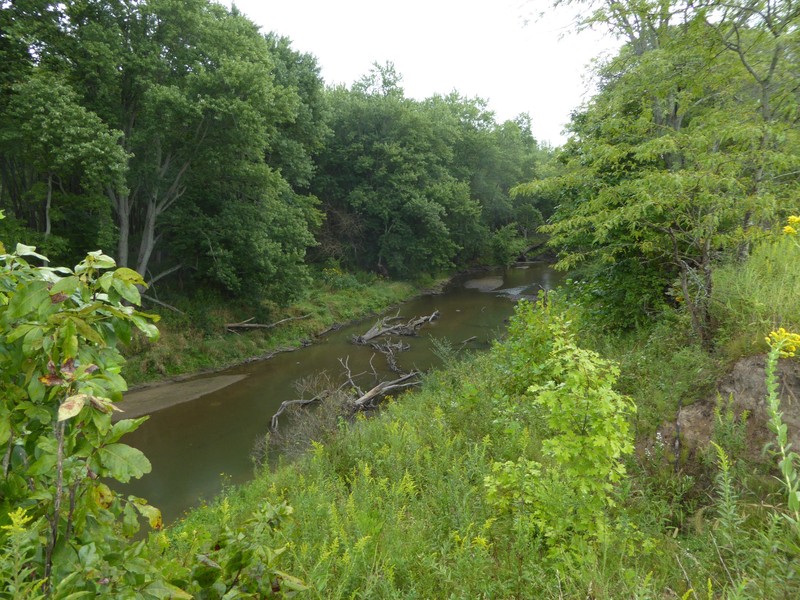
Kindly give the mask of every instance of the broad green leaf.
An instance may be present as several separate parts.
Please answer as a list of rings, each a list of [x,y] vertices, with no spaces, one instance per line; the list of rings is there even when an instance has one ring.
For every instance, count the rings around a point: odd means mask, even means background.
[[[44,303],[50,304],[50,295],[45,281],[35,281],[26,286],[21,286],[12,297],[8,305],[7,312],[8,318],[12,320],[18,319],[34,311],[38,312],[40,306]]]
[[[86,394],[77,394],[67,398],[59,407],[58,412],[58,421],[64,421],[77,416],[90,398],[90,396]]]
[[[156,326],[146,320],[142,316],[136,315],[132,315],[131,319],[138,329],[144,333],[149,339],[154,340],[158,340],[159,332]]]
[[[177,587],[164,581],[160,580],[148,585],[143,591],[161,600],[190,600],[194,597]]]
[[[113,274],[114,277],[130,284],[137,285],[143,285],[145,282],[142,276],[135,270],[125,267],[119,267]]]
[[[109,436],[109,442],[115,442],[125,435],[138,429],[149,417],[146,416],[134,419],[123,419],[115,423],[112,427]]]
[[[139,291],[135,285],[119,279],[112,279],[112,287],[119,293],[122,298],[133,304],[138,305],[141,303],[141,299]]]
[[[21,243],[17,243],[15,253],[18,256],[25,256],[34,257],[47,262],[47,258],[44,256],[35,252],[36,248],[35,246],[29,246]]]
[[[24,338],[22,348],[23,354],[28,357],[34,356],[42,347],[42,343],[44,336],[44,332],[42,327],[34,326],[29,329]]]
[[[5,417],[0,417],[0,445],[5,444],[10,439],[11,435],[11,425],[10,420],[8,415],[3,416]]]
[[[103,252],[100,250],[88,253],[87,257],[85,262],[96,268],[112,268],[116,266],[116,262],[113,258],[102,253]]]
[[[106,344],[102,336],[94,329],[82,319],[77,317],[70,317],[70,320],[73,322],[77,329],[78,333],[86,339],[101,346],[105,346]]]
[[[114,443],[99,449],[98,454],[101,464],[108,470],[109,475],[123,483],[129,482],[131,478],[139,478],[143,475],[152,471],[151,463],[141,451],[127,445],[118,443]]]
[[[80,280],[74,276],[70,276],[61,279],[50,288],[50,295],[53,296],[60,293],[70,295],[77,289],[80,284]]]
[[[18,339],[28,334],[32,330],[36,328],[42,329],[36,325],[32,324],[22,324],[16,326],[6,337],[6,343],[12,343]]]
[[[163,521],[161,512],[159,509],[148,504],[137,504],[135,506],[139,513],[147,519],[151,528],[159,530],[163,527]]]
[[[42,475],[53,473],[57,462],[57,456],[53,453],[46,453],[41,455],[38,459],[31,464],[26,473],[30,477],[36,477]]]
[[[293,591],[304,591],[310,589],[303,581],[296,577],[280,571],[275,571],[275,574],[279,576],[281,587],[285,587]]]

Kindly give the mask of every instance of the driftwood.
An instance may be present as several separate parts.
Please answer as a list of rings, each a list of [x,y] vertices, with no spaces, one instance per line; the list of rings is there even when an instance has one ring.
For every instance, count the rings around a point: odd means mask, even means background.
[[[398,314],[392,317],[386,317],[378,321],[363,335],[353,337],[353,342],[360,345],[365,345],[375,338],[385,335],[415,336],[420,328],[424,325],[438,318],[439,314],[438,310],[429,315],[415,318],[410,320],[405,323],[396,323],[402,318]]]
[[[417,379],[420,374],[419,371],[413,371],[394,380],[381,382],[365,392],[355,383],[355,378],[367,373],[365,372],[353,375],[349,367],[349,356],[348,359],[340,359],[340,362],[345,369],[346,380],[337,388],[324,390],[311,398],[290,400],[282,402],[278,410],[271,418],[271,432],[277,432],[280,417],[290,406],[298,406],[302,407],[321,402],[330,397],[334,396],[348,386],[355,396],[354,400],[347,402],[353,412],[364,410],[372,406],[375,400],[392,391],[409,388],[420,383]]]
[[[392,371],[400,375],[406,374],[398,365],[396,353],[406,351],[410,349],[410,345],[401,341],[394,342],[388,340],[384,343],[371,342],[370,345],[373,349],[381,353],[386,357],[388,368]]]
[[[270,329],[282,324],[290,321],[306,319],[312,316],[312,313],[297,317],[289,317],[270,324],[251,323],[254,317],[250,318],[238,323],[225,323],[225,329],[232,332],[235,329]]]
[[[358,398],[353,403],[354,411],[362,410],[370,406],[374,400],[388,392],[413,386],[419,385],[420,381],[409,381],[418,377],[420,371],[414,371],[392,381],[385,381],[380,383]]]
[[[302,407],[324,400],[329,395],[330,391],[325,391],[312,398],[308,399],[300,399],[285,401],[282,402],[277,412],[272,416],[271,423],[271,431],[277,431],[279,418],[288,407],[293,405],[304,406]]]

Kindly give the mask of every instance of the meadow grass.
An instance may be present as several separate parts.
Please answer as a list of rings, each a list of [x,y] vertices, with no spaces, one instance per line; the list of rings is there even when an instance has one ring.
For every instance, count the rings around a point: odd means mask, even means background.
[[[613,488],[613,501],[599,517],[604,524],[597,535],[584,535],[577,529],[566,541],[544,537],[524,492],[506,491],[515,499],[505,511],[487,499],[486,483],[496,464],[524,459],[542,461],[543,415],[526,392],[525,382],[543,376],[533,343],[537,332],[530,330],[499,344],[487,354],[449,361],[446,369],[427,375],[422,390],[387,401],[377,417],[343,420],[313,443],[308,455],[260,472],[251,484],[228,491],[216,504],[195,511],[170,531],[171,551],[180,556],[197,531],[216,531],[221,525],[223,501],[225,519],[240,523],[264,502],[291,504],[295,517],[274,532],[273,546],[285,546],[281,568],[311,585],[304,598],[791,598],[798,581],[793,564],[799,553],[782,518],[780,489],[734,464],[738,457],[722,468],[718,459],[692,467],[691,474],[677,467],[664,444],[626,459],[628,476]],[[688,368],[686,383],[669,388],[670,373],[693,364],[693,351],[659,364],[658,353],[682,347],[675,325],[667,322],[629,345],[630,356],[624,356],[622,339],[611,340],[606,348],[651,382],[637,389],[632,380],[622,380],[642,408],[657,394],[662,402],[676,407],[682,396],[696,396],[691,383],[707,385],[709,373]],[[720,431],[714,438],[731,457],[738,451],[725,441],[733,437]],[[649,420],[668,410],[654,407]],[[720,426],[735,427],[735,420],[720,420]],[[555,495],[556,504],[575,499]]]

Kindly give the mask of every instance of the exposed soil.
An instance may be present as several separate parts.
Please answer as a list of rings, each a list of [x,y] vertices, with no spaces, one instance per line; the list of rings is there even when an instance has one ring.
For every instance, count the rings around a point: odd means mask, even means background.
[[[750,457],[757,460],[762,457],[762,451],[766,444],[774,441],[774,435],[768,428],[765,375],[766,355],[756,355],[739,360],[728,375],[721,380],[717,387],[717,395],[683,408],[679,411],[676,423],[666,425],[661,432],[666,440],[675,441],[677,431],[680,441],[673,446],[681,449],[682,459],[707,447],[714,430],[714,410],[720,398],[724,401],[731,400],[731,406],[738,417],[747,410],[747,449]],[[787,426],[789,440],[794,448],[800,448],[800,363],[793,360],[781,359],[778,366],[779,391],[784,422]]]
[[[136,418],[167,407],[190,401],[223,388],[244,379],[247,375],[218,375],[214,376],[150,387],[132,392],[126,393],[123,400],[115,405],[124,412],[114,414],[118,418]]]

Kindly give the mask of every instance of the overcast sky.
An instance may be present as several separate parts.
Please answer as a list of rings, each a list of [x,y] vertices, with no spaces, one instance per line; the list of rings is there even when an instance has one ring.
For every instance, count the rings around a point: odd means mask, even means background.
[[[547,0],[406,0],[401,2],[380,0],[235,0],[236,6],[266,31],[274,31],[291,39],[295,50],[315,54],[326,84],[343,83],[349,85],[368,72],[372,64],[392,61],[403,78],[402,84],[407,96],[422,99],[437,93],[445,94],[455,89],[465,96],[486,98],[500,120],[510,119],[522,112],[530,113],[533,123],[533,133],[538,140],[558,146],[565,140],[561,132],[571,113],[585,98],[587,65],[592,59],[616,47],[615,40],[594,32],[570,33],[571,16],[558,10],[537,21],[534,15],[550,6]]]

